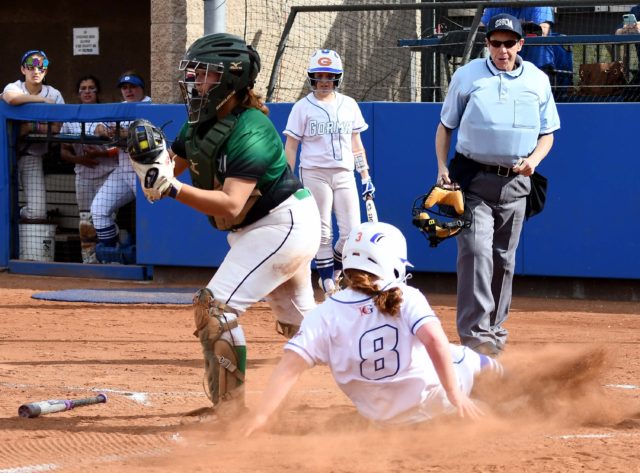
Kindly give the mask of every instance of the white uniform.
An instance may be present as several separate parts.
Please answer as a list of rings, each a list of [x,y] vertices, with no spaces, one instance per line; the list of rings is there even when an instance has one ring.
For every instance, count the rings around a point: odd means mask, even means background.
[[[136,191],[136,175],[131,165],[128,153],[121,148],[119,152],[118,165],[108,177],[96,195],[91,206],[91,213],[99,242],[117,243],[119,231],[115,218],[117,210],[135,199]],[[121,129],[127,129],[130,122],[121,122]],[[141,102],[151,102],[151,97],[146,96]]]
[[[335,245],[336,259],[340,261],[344,244],[351,228],[360,223],[360,202],[354,174],[354,160],[352,146],[352,135],[367,130],[368,126],[364,119],[356,100],[335,91],[335,100],[331,102],[320,102],[312,93],[295,103],[290,113],[284,134],[301,141],[299,176],[304,186],[311,191],[318,205],[322,222],[320,247],[316,256],[316,264],[318,268],[333,266],[334,251],[331,213],[335,212],[339,233],[339,237]]]
[[[48,143],[27,143],[21,142],[18,147],[17,154],[18,174],[25,196],[26,204],[20,211],[20,216],[25,219],[46,219],[46,193],[42,158],[48,151]],[[42,85],[42,89],[38,95],[52,100],[57,104],[64,104],[64,100],[58,90],[48,85]],[[18,92],[29,96],[29,92],[26,88],[24,81],[19,80],[9,84],[4,88],[4,92]]]
[[[81,164],[76,164],[74,169],[76,176],[75,182],[76,188],[76,198],[80,212],[89,212],[94,197],[110,173],[116,168],[117,164],[115,160],[111,158],[98,158],[99,164],[92,168]],[[66,134],[81,135],[81,123],[77,122],[65,122],[62,127],[61,133]],[[85,135],[93,135],[96,127],[100,123],[85,123]],[[84,145],[75,143],[73,146],[74,151],[77,156],[82,156],[84,153]]]
[[[449,402],[425,347],[415,335],[422,324],[441,323],[420,291],[405,284],[398,284],[404,295],[399,315],[394,317],[380,312],[370,297],[348,288],[333,295],[314,310],[306,314],[299,331],[284,347],[299,354],[311,367],[317,363],[328,364],[339,387],[351,400],[362,415],[371,420],[392,423],[409,423],[427,420],[437,415],[456,410]],[[461,390],[468,395],[472,389],[474,375],[481,371],[481,356],[466,347],[450,345],[456,373]]]

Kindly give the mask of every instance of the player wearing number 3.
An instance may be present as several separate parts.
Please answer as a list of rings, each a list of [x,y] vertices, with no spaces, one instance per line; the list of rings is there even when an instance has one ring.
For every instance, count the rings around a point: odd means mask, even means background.
[[[336,91],[342,80],[343,68],[340,56],[333,50],[318,50],[312,55],[308,69],[308,79],[312,92],[295,104],[292,109],[284,132],[286,136],[285,152],[291,169],[295,167],[298,148],[301,142],[299,176],[302,182],[313,194],[319,209],[322,223],[320,247],[315,259],[320,278],[320,286],[326,294],[333,292],[341,271],[342,249],[350,230],[361,222],[358,193],[353,171],[355,166],[361,177],[364,198],[373,197],[375,189],[368,172],[368,165],[360,134],[368,128],[356,101]],[[333,247],[332,211],[335,213],[340,236]]]
[[[248,435],[265,425],[304,370],[319,363],[328,364],[336,383],[355,405],[359,413],[370,420],[391,424],[413,423],[427,420],[437,415],[457,412],[461,417],[476,418],[483,413],[468,396],[471,391],[475,375],[486,369],[501,373],[503,367],[496,361],[468,348],[449,344],[439,320],[422,294],[416,289],[406,285],[407,250],[406,241],[398,229],[388,224],[376,222],[366,222],[353,229],[345,245],[343,259],[345,289],[334,294],[305,316],[300,330],[285,346],[285,353],[270,379],[257,410],[244,427],[244,434]]]

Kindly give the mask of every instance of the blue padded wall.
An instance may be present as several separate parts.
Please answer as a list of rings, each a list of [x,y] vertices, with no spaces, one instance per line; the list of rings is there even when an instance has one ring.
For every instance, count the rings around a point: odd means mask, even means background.
[[[640,230],[640,169],[634,144],[640,103],[558,104],[563,128],[555,134],[555,146],[538,170],[549,178],[549,194],[545,212],[526,222],[517,256],[516,273],[527,275],[640,279],[640,248],[636,236]],[[376,187],[376,204],[380,219],[401,227],[407,238],[410,258],[416,271],[455,272],[456,246],[452,238],[433,250],[411,223],[411,207],[414,199],[429,190],[435,181],[437,168],[434,150],[434,137],[441,105],[422,103],[365,103],[360,106],[371,128],[362,134]],[[138,263],[148,265],[196,266],[212,267],[219,265],[227,251],[226,234],[212,229],[204,216],[170,199],[153,204],[148,203],[138,188],[137,215]],[[0,101],[3,128],[0,139],[3,164],[0,168],[0,266],[7,266],[9,255],[9,234],[8,139],[5,125],[8,118],[71,121],[76,117],[126,118],[145,117],[160,125],[169,122],[165,129],[169,140],[174,138],[186,116],[183,105],[113,104],[92,107],[37,105],[10,107]],[[280,132],[284,129],[291,104],[270,104],[271,118]],[[188,172],[180,178],[189,183]]]

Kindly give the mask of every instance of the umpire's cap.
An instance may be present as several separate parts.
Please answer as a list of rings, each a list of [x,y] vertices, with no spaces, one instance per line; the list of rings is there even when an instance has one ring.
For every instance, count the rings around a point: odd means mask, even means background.
[[[516,34],[519,38],[523,38],[523,32],[520,20],[513,16],[512,15],[503,13],[491,17],[487,26],[486,37],[490,38],[491,34],[496,31],[510,31]]]

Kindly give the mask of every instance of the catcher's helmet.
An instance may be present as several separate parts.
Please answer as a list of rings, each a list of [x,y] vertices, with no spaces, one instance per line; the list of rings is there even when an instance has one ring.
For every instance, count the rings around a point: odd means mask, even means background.
[[[464,195],[457,184],[443,186],[436,185],[426,194],[415,199],[412,210],[412,222],[421,232],[429,242],[431,247],[435,247],[444,240],[455,236],[462,230],[471,226],[472,222],[470,213],[464,205]],[[435,215],[443,218],[437,219],[431,216]]]
[[[132,122],[129,126],[127,140],[127,151],[130,157],[135,161],[142,164],[153,164],[155,160],[166,148],[164,136],[161,130],[146,119],[139,119]]]
[[[183,78],[179,83],[189,116],[189,123],[203,122],[215,117],[218,110],[235,94],[241,94],[254,86],[256,78],[260,70],[260,58],[257,52],[240,37],[225,33],[216,33],[201,37],[190,46],[179,66],[179,70],[184,74]],[[215,83],[209,82],[210,88],[205,90],[206,77],[210,74],[218,73],[219,77]]]
[[[379,222],[365,222],[352,229],[343,249],[343,269],[358,269],[372,274],[380,278],[376,283],[379,290],[383,290],[393,283],[404,281],[406,277],[406,267],[411,265],[407,259],[407,246],[406,241],[400,230],[390,224]]]
[[[343,68],[341,59],[337,52],[327,49],[322,49],[314,52],[310,59],[307,72],[308,74],[308,81],[312,89],[316,89],[316,84],[315,73],[320,72],[326,72],[336,74],[333,80],[335,88],[340,87],[343,76]]]

